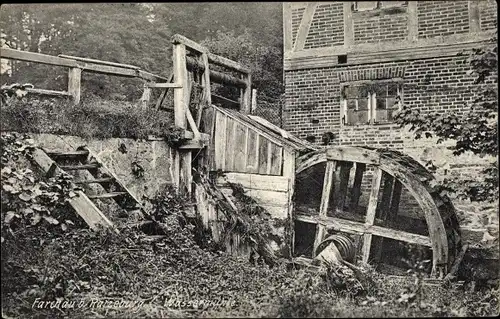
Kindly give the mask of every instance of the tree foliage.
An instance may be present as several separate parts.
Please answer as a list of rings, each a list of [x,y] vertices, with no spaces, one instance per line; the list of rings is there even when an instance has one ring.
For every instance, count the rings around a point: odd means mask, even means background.
[[[495,36],[484,47],[473,49],[466,59],[470,66],[469,74],[475,77],[473,89],[474,98],[468,110],[463,115],[453,112],[440,113],[436,112],[424,113],[408,106],[403,106],[402,110],[396,115],[396,121],[402,126],[409,125],[410,129],[415,134],[415,138],[426,137],[438,137],[437,143],[447,140],[455,141],[454,145],[450,147],[456,156],[469,152],[482,157],[487,156],[498,157],[498,90],[497,86],[498,78],[497,36]],[[458,196],[476,201],[482,201],[487,200],[492,201],[498,199],[498,172],[497,161],[484,170],[483,178],[472,180],[452,179],[445,179],[443,184],[447,188],[456,192]]]
[[[281,78],[281,26],[280,19],[282,6],[278,3],[225,3],[222,10],[220,3],[117,3],[111,4],[98,3],[94,4],[13,4],[1,6],[0,26],[2,45],[17,49],[53,55],[64,54],[135,65],[153,73],[165,76],[169,74],[171,64],[171,37],[175,32],[197,41],[214,38],[222,54],[231,54],[231,58],[247,63],[254,69],[257,86],[272,90],[275,86],[279,88],[280,83],[273,80]],[[66,86],[67,77],[65,69],[55,67],[17,61],[11,62],[12,76],[2,76],[2,82],[32,83],[37,87],[49,89],[60,89]],[[142,82],[135,80],[84,73],[82,89],[92,94],[114,99],[138,99],[142,90]],[[221,35],[229,32],[237,40],[223,45]],[[237,46],[243,42],[249,51],[240,50]],[[267,69],[273,73],[271,81]],[[263,56],[257,61],[258,53]],[[249,53],[248,57],[240,56]]]

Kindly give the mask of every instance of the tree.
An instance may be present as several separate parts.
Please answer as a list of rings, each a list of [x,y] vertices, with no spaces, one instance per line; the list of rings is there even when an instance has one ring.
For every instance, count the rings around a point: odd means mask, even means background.
[[[455,144],[451,148],[456,156],[467,152],[471,152],[482,157],[487,156],[498,157],[498,91],[497,87],[498,75],[497,35],[481,48],[473,49],[467,60],[471,67],[470,73],[475,75],[474,87],[475,96],[470,109],[461,116],[451,112],[443,114],[435,113],[422,114],[419,110],[403,106],[402,110],[396,115],[396,122],[403,126],[410,125],[410,131],[414,132],[415,138],[437,136],[439,144],[445,140],[454,140]],[[483,177],[475,180],[445,179],[443,183],[444,187],[455,192],[459,197],[469,199],[473,201],[491,201],[498,200],[498,163],[493,163],[483,171]]]

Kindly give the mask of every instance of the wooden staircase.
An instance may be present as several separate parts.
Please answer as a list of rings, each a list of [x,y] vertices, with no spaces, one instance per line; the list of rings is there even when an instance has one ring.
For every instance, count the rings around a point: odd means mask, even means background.
[[[125,221],[130,215],[135,217],[135,223],[125,222],[124,226],[139,224],[141,225],[149,221],[143,221],[147,215],[147,212],[139,201],[126,187],[117,177],[114,173],[107,169],[99,159],[86,147],[80,147],[74,151],[63,151],[51,150],[36,148],[33,154],[33,158],[48,177],[65,173],[73,176],[72,186],[78,186],[90,189],[86,192],[79,190],[75,191],[76,195],[68,200],[70,205],[74,208],[75,212],[83,218],[90,228],[95,230],[100,227],[111,227],[118,233],[118,227],[107,217],[103,213],[94,202],[112,198],[125,213]],[[143,220],[138,224],[137,219]]]

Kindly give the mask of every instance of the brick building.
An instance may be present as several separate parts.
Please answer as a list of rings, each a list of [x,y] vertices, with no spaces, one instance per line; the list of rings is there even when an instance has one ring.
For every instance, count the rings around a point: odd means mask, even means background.
[[[426,112],[434,111],[464,113],[473,99],[473,77],[467,73],[469,66],[463,56],[458,56],[459,52],[479,47],[496,33],[496,2],[491,0],[459,0],[455,1],[372,1],[330,2],[286,2],[283,7],[284,39],[284,66],[285,88],[284,128],[302,138],[321,145],[325,132],[332,137],[329,145],[345,145],[387,147],[399,149],[425,164],[430,159],[436,167],[438,175],[458,174],[464,177],[473,176],[484,167],[484,163],[495,159],[481,159],[470,154],[454,157],[444,144],[437,144],[435,139],[415,139],[410,133],[393,123],[393,114],[404,104]],[[455,205],[462,213],[462,223],[475,228],[495,225],[498,232],[497,205],[480,207],[456,200]]]

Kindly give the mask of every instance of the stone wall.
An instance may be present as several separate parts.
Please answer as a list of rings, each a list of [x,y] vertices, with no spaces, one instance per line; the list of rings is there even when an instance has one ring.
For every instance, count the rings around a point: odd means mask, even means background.
[[[112,138],[100,140],[85,140],[79,137],[63,135],[43,134],[33,134],[33,138],[38,145],[49,150],[68,151],[75,150],[77,147],[86,145],[108,169],[118,176],[118,177],[133,194],[137,199],[141,200],[145,196],[151,198],[157,194],[173,181],[172,174],[172,166],[174,151],[162,140],[135,140],[127,138]],[[143,177],[136,177],[132,172],[132,162],[136,162],[145,169]],[[123,143],[122,150],[126,150],[126,154],[118,149]]]

